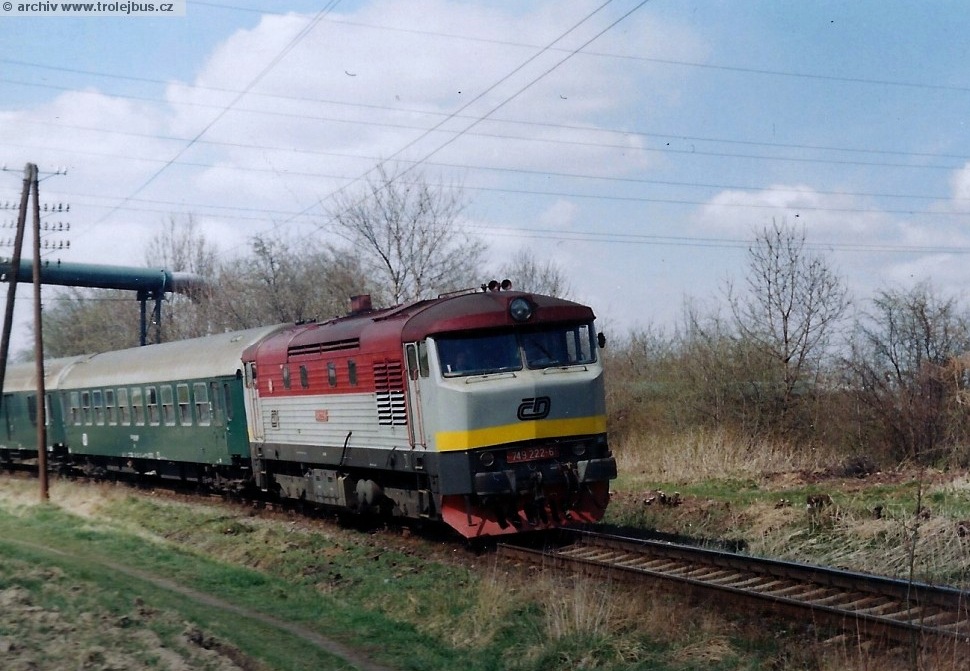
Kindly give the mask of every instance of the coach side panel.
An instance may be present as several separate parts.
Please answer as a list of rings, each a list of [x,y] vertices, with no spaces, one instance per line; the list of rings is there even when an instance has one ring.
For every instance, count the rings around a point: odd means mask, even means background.
[[[72,454],[107,457],[223,465],[248,455],[241,381],[234,377],[214,378],[92,388],[66,389],[58,393],[65,426],[65,439]]]

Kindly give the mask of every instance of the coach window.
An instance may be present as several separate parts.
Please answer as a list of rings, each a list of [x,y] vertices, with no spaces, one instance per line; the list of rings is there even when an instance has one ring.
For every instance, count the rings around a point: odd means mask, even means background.
[[[145,387],[145,401],[148,417],[148,423],[151,425],[160,425],[160,415],[159,400],[157,388],[153,386]]]
[[[309,389],[309,384],[308,371],[305,365],[300,365],[299,372],[300,370],[300,381],[302,389]]]
[[[217,426],[222,426],[224,422],[224,409],[218,383],[214,382],[210,382],[210,395],[212,402],[212,423]]]
[[[328,383],[330,387],[336,387],[337,383],[337,371],[335,362],[328,362],[327,366],[328,374]]]
[[[179,423],[184,426],[192,425],[192,416],[189,392],[189,388],[187,384],[178,384],[176,388],[176,398],[178,406],[178,411]]]
[[[175,425],[176,421],[175,414],[173,394],[173,390],[171,385],[166,384],[160,387],[161,395],[162,415],[165,425],[170,426]]]
[[[111,389],[104,390],[105,410],[106,420],[109,425],[117,425],[117,419],[115,397],[115,391]]]
[[[118,388],[117,391],[118,415],[118,423],[121,425],[130,425],[130,408],[128,402],[128,389],[124,388]]]
[[[29,419],[32,425],[36,427],[37,423],[37,404],[36,395],[32,394],[27,396],[27,410]]]
[[[84,425],[92,425],[90,391],[81,391],[81,398],[82,418]]]
[[[208,398],[208,390],[205,383],[194,383],[193,388],[193,394],[195,406],[195,414],[197,423],[201,426],[209,426],[211,423],[211,409]]]
[[[356,387],[358,383],[357,372],[357,366],[355,360],[351,359],[347,363],[349,382],[350,386]]]
[[[145,426],[144,402],[143,391],[141,387],[136,387],[131,389],[131,395],[132,409],[135,425],[140,426]]]
[[[103,394],[101,390],[94,390],[92,393],[92,399],[94,414],[94,420],[96,425],[104,425],[105,421],[103,402]]]
[[[227,422],[231,422],[233,418],[231,392],[229,384],[224,382],[223,385],[223,398]]]
[[[71,422],[75,425],[81,425],[79,392],[73,391],[75,392],[70,392],[69,399],[70,397],[70,414]]]

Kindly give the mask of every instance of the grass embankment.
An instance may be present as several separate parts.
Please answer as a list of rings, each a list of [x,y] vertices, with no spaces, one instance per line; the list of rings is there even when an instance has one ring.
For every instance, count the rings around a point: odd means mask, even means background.
[[[876,654],[871,648],[815,632],[810,627],[749,618],[727,618],[705,607],[689,607],[677,598],[579,578],[567,579],[509,571],[489,555],[478,558],[456,547],[416,541],[395,532],[358,533],[293,517],[255,517],[239,507],[182,503],[116,488],[53,482],[52,505],[36,505],[35,482],[5,480],[0,488],[0,644],[5,669],[342,669],[372,661],[390,668],[534,671],[560,669],[898,669],[911,668],[907,650]],[[812,560],[839,549],[846,538],[865,538],[856,528],[873,501],[865,493],[832,490],[833,481],[817,476],[823,464],[797,463],[781,448],[767,461],[706,436],[645,456],[650,446],[621,447],[621,475],[609,517],[616,522],[634,522],[672,532],[745,540],[754,551]],[[880,489],[888,526],[909,538],[912,484],[908,480]],[[930,520],[919,520],[921,534],[946,509],[968,509],[964,484],[924,486],[924,499],[941,501]],[[875,555],[893,544],[888,530],[858,541],[859,554]],[[831,491],[832,505],[810,514],[798,497]],[[305,635],[309,631],[348,646],[342,659]],[[680,505],[644,504],[658,489],[681,494]],[[958,561],[942,572],[966,575]]]

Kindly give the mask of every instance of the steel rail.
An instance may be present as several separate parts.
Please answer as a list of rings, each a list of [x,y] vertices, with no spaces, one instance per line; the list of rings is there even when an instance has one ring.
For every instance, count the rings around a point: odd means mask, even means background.
[[[696,596],[713,596],[721,604],[736,603],[740,606],[765,610],[868,637],[881,638],[906,643],[917,642],[936,645],[946,642],[970,653],[970,592],[922,583],[793,562],[759,558],[691,546],[583,532],[578,532],[574,544],[552,549],[537,549],[508,544],[499,545],[500,555],[561,568],[640,581],[660,581],[660,585]]]

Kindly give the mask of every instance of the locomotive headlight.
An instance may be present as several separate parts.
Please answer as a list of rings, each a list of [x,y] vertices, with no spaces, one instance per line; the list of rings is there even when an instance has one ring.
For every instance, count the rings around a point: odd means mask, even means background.
[[[513,320],[517,322],[524,322],[531,318],[533,311],[533,306],[524,298],[520,297],[512,300],[509,306],[509,313]]]
[[[579,457],[583,456],[586,452],[587,448],[584,443],[577,443],[572,446],[572,451],[575,456]]]
[[[493,453],[489,452],[484,452],[480,454],[480,460],[482,464],[486,467],[491,467],[495,461],[495,457]]]

